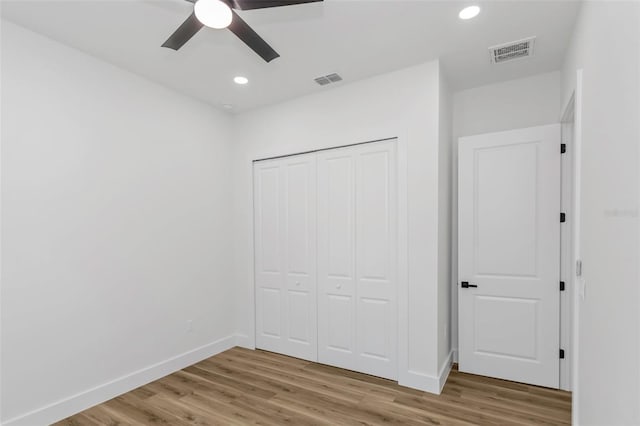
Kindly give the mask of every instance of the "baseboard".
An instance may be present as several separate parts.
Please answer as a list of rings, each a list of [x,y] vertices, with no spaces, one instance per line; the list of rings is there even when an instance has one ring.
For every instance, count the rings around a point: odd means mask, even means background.
[[[2,424],[6,426],[24,426],[47,425],[63,419],[98,404],[165,376],[236,346],[236,336],[232,335],[171,358],[88,390],[17,417],[8,420]]]
[[[445,361],[441,367],[438,374],[438,390],[439,388],[438,394],[440,394],[445,385],[451,371],[454,360],[455,354],[453,348],[448,355]]]
[[[458,350],[457,348],[453,348],[452,350],[453,354],[453,361],[454,363],[458,363]]]
[[[236,340],[236,346],[242,347],[243,348],[255,350],[255,344],[253,340],[249,336],[242,334],[236,334],[235,338]]]
[[[410,370],[405,373],[398,383],[403,386],[419,390],[430,393],[436,394],[440,394],[439,382],[438,378],[434,376],[429,375],[419,372]]]
[[[433,376],[410,370],[401,375],[399,382],[400,385],[416,389],[435,394],[440,394],[450,373],[453,361],[453,351],[451,351],[439,371],[438,376]]]

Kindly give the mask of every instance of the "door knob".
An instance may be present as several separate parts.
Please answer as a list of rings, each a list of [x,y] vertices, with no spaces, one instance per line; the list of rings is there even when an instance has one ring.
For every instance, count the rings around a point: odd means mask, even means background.
[[[470,283],[466,281],[462,281],[461,283],[461,287],[464,288],[476,288],[479,286],[472,284],[468,284]]]

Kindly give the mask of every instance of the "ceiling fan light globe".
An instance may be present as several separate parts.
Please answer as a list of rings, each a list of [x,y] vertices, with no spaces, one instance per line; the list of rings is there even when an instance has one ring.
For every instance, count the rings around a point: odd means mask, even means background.
[[[228,27],[232,21],[232,12],[229,6],[220,0],[198,0],[194,6],[194,12],[199,21],[206,26],[211,28],[220,29]]]
[[[473,18],[477,16],[480,12],[480,7],[476,5],[466,7],[459,12],[459,18],[463,20],[468,20]]]

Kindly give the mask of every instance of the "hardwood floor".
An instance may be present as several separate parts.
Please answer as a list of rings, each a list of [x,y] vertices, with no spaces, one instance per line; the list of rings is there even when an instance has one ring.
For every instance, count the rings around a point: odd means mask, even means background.
[[[452,371],[442,394],[438,396],[403,387],[388,380],[262,351],[234,348],[57,423],[56,425],[235,425],[248,424],[277,425],[305,425],[309,424],[328,425],[398,424],[415,425],[434,424],[447,425],[491,424],[512,425],[553,425],[570,424],[571,393]]]

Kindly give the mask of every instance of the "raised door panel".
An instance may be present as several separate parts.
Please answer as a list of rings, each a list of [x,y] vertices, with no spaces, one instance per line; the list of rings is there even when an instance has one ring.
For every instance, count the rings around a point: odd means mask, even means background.
[[[474,300],[474,311],[473,315],[475,319],[474,336],[474,353],[492,356],[507,357],[514,359],[535,361],[538,357],[538,347],[539,301],[530,299],[488,296],[477,296]]]
[[[348,295],[329,294],[326,295],[326,315],[322,317],[327,321],[326,326],[326,350],[342,352],[352,355],[354,351],[353,331],[354,327],[354,319],[353,298]]]
[[[477,274],[528,277],[535,277],[537,273],[537,242],[539,233],[537,221],[538,186],[538,142],[531,142],[522,144],[483,148],[475,151],[474,159],[476,172],[474,194],[476,212],[474,257],[476,261],[475,268]]]
[[[323,166],[320,176],[320,187],[322,191],[322,203],[323,230],[322,239],[326,243],[323,247],[326,261],[323,265],[326,278],[334,280],[352,280],[354,276],[354,231],[353,227],[354,217],[354,184],[353,180],[354,166],[352,157],[346,153],[335,155],[327,155],[328,158],[323,159]]]
[[[280,220],[281,216],[280,195],[280,171],[278,165],[271,165],[267,167],[259,168],[257,172],[257,203],[256,208],[257,220],[258,244],[256,256],[258,261],[257,264],[257,271],[261,274],[278,276],[281,272],[282,263],[280,237]]]
[[[260,332],[260,336],[264,338],[280,340],[282,336],[281,329],[281,313],[282,309],[281,298],[281,290],[267,287],[261,287],[259,295],[259,305],[261,308],[259,314],[259,322],[261,323]]]
[[[288,332],[287,336],[290,342],[295,345],[303,345],[306,347],[315,347],[315,314],[315,297],[310,294],[308,290],[301,291],[293,290],[288,290],[288,316],[287,320]]]

